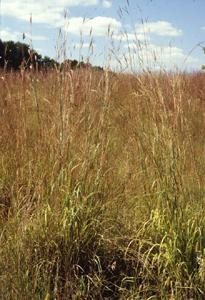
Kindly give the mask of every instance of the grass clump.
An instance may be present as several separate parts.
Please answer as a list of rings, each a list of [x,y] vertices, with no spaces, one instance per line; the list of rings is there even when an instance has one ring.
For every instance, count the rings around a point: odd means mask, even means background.
[[[203,299],[205,291],[204,271],[205,223],[203,211],[204,205],[204,117],[205,112],[203,91],[205,79],[203,74],[191,74],[160,72],[146,72],[137,75],[117,74],[107,71],[97,71],[89,69],[51,71],[47,74],[35,73],[26,73],[23,82],[18,73],[3,74],[0,83],[0,131],[0,153],[1,157],[0,172],[0,225],[1,229],[0,242],[0,293],[4,299],[191,299]]]

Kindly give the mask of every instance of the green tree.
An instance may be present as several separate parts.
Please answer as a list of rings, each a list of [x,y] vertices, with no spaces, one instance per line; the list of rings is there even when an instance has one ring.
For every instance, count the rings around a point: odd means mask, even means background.
[[[43,63],[41,62],[43,61],[42,56],[32,49],[30,49],[29,45],[28,45],[24,43],[9,41],[4,42],[0,39],[0,68],[3,68],[7,70],[18,70],[23,67],[24,68],[28,68],[32,65],[36,69],[38,65],[39,66],[41,67]],[[47,60],[50,59],[46,58]]]
[[[202,66],[202,70],[205,70],[205,64],[203,65]],[[204,55],[205,53],[205,47],[203,47]]]

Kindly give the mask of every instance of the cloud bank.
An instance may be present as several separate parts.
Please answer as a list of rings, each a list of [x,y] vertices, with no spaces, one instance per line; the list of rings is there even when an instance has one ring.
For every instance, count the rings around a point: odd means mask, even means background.
[[[178,67],[182,69],[193,67],[198,65],[199,62],[198,59],[190,55],[187,55],[181,48],[173,46],[174,47],[168,46],[161,46],[150,43],[151,44],[142,44],[139,46],[135,43],[131,43],[124,46],[124,52],[121,56],[120,60],[124,69],[129,69],[131,68],[137,70],[144,68],[153,69],[157,70],[158,69],[174,70]]]
[[[2,0],[1,7],[1,15],[6,16],[14,17],[21,20],[28,21],[32,13],[32,23],[38,23],[49,24],[55,26],[60,22],[63,16],[63,11],[67,8],[78,6],[94,6],[99,4],[99,0],[34,0]]]
[[[28,40],[37,41],[45,41],[49,39],[45,36],[41,35],[31,35],[27,33],[23,33],[19,31],[14,31],[7,27],[5,28],[0,30],[0,38],[4,41],[8,41],[10,40],[15,41],[15,42],[23,39],[23,35],[26,42],[28,42]]]
[[[182,34],[182,30],[175,27],[170,23],[166,21],[158,21],[154,22],[147,22],[143,24],[136,24],[136,32],[139,34],[154,34],[160,36],[165,36],[174,37],[181,36]]]
[[[118,21],[114,18],[98,16],[95,17],[91,19],[79,17],[75,17],[68,19],[68,21],[64,24],[63,28],[66,32],[71,33],[77,35],[82,34],[82,36],[86,36],[90,35],[93,36],[103,37],[112,33],[113,32],[117,31],[122,27],[121,22]]]

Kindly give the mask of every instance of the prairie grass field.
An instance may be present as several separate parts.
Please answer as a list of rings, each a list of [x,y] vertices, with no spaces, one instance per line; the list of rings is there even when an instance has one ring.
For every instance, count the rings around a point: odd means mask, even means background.
[[[120,74],[105,70],[99,71],[88,68],[73,70],[52,70],[46,73],[26,72],[23,77],[17,72],[1,72],[0,77],[0,299],[149,299],[205,299],[205,145],[204,141],[205,125],[205,73],[162,72],[145,71],[139,74]]]

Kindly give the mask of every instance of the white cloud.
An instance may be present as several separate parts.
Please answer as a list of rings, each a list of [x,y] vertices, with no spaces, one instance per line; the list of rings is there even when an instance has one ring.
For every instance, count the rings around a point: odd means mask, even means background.
[[[140,41],[149,40],[149,37],[145,36],[145,34],[130,32],[131,33],[124,32],[120,32],[120,33],[113,35],[113,39],[118,40],[124,42],[132,42],[136,41],[134,42]]]
[[[15,41],[20,41],[24,42],[33,41],[44,41],[49,39],[45,36],[39,35],[32,35],[32,36],[28,33],[18,32],[20,31],[14,31],[7,27],[5,28],[0,30],[0,39],[2,39],[4,41],[12,40]],[[23,40],[23,33],[24,35],[25,40]]]
[[[35,41],[44,41],[48,40],[48,37],[41,35],[31,35],[27,33],[25,33],[25,37],[30,40]]]
[[[77,35],[82,34],[82,36],[90,35],[93,36],[102,36],[111,35],[112,32],[118,32],[121,27],[121,23],[115,19],[107,17],[98,16],[91,19],[79,17],[70,18],[67,23],[63,26],[64,30],[70,33]]]
[[[199,60],[196,58],[187,54],[180,48],[176,47],[164,46],[160,46],[153,44],[142,44],[139,46],[135,43],[131,43],[123,47],[125,51],[120,57],[120,59],[118,55],[118,62],[122,63],[120,67],[128,70],[132,69],[137,70],[150,68],[148,69],[156,69],[154,70],[163,69],[172,70],[177,68],[181,69],[190,68],[195,68],[199,67]],[[115,67],[117,66],[117,62],[115,62]],[[119,70],[119,63],[118,68]]]
[[[20,33],[16,31],[12,31],[7,28],[3,29],[1,29],[0,32],[0,39],[4,41],[8,41],[11,40],[16,41],[20,39],[22,39],[22,34],[20,34]]]
[[[55,26],[60,22],[63,17],[63,11],[67,8],[74,6],[88,6],[95,5],[99,4],[99,0],[34,0],[36,1],[30,0],[2,0],[1,7],[1,13],[2,15],[14,17],[23,20],[28,21],[32,13],[32,23],[40,23],[49,24]]]
[[[49,25],[53,27],[61,27],[68,32],[79,35],[80,31],[84,35],[89,35],[91,29],[94,36],[103,36],[107,34],[109,29],[111,34],[111,32],[121,27],[121,23],[115,19],[107,17],[97,16],[91,19],[80,17],[68,17],[64,18],[65,13],[65,9],[75,6],[95,6],[101,3],[105,7],[110,7],[112,3],[107,0],[40,0],[2,0],[1,9],[1,13],[2,15],[14,17],[28,22],[29,20],[33,23],[38,23],[45,24]],[[32,19],[30,18],[32,14]]]
[[[174,37],[182,35],[182,30],[180,29],[175,28],[171,23],[164,21],[158,21],[154,22],[149,22],[141,24],[136,24],[136,32],[139,34],[153,34],[161,36],[167,36]]]
[[[87,47],[87,49],[95,47],[95,44],[93,43],[75,43],[74,46],[74,48],[79,49],[86,49]]]
[[[200,29],[205,31],[205,26],[201,27],[202,28]]]
[[[102,1],[102,3],[103,7],[108,8],[110,8],[112,5],[113,4],[109,1],[106,0]]]
[[[120,34],[114,36],[114,39],[124,41],[146,41],[150,40],[150,34],[153,34],[161,36],[178,36],[182,34],[182,30],[174,28],[171,23],[163,21],[159,21],[155,22],[149,22],[141,24],[136,24],[135,26],[135,30],[130,32],[126,32],[118,33]]]

